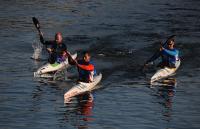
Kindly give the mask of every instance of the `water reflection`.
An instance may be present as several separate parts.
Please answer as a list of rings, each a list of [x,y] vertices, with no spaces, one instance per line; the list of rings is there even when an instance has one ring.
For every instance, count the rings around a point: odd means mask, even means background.
[[[177,84],[177,82],[175,78],[168,78],[170,79],[166,79],[161,82],[157,82],[157,86],[155,83],[154,86],[156,90],[156,94],[158,101],[157,103],[161,105],[163,107],[161,111],[162,115],[163,115],[164,119],[165,120],[169,122],[170,122],[172,115],[173,102],[173,98],[175,95]]]
[[[170,121],[171,120],[172,110],[173,102],[173,98],[175,94],[175,87],[169,86],[171,87],[160,87],[158,90],[158,95],[163,99],[160,103],[164,108],[163,112],[162,110],[162,115],[164,116],[166,121]]]
[[[88,124],[88,122],[90,122],[94,120],[92,117],[92,111],[94,104],[94,99],[92,94],[90,93],[85,93],[87,94],[80,95],[75,98],[71,103],[67,103],[66,106],[66,110],[64,114],[64,120],[71,124],[73,126],[78,128],[79,129],[85,129],[89,127]]]

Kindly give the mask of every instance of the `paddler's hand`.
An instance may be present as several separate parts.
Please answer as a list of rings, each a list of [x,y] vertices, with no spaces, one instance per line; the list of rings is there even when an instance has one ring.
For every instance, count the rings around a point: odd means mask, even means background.
[[[75,65],[79,67],[79,65],[76,59],[75,61],[74,59]]]
[[[66,52],[66,54],[70,60],[74,62],[75,65],[79,67],[77,61],[78,60],[74,60],[71,55],[68,51],[64,51]]]
[[[40,30],[39,35],[39,36],[43,36],[43,34]]]
[[[50,48],[48,48],[46,49],[50,52],[54,51]]]
[[[148,66],[150,62],[148,60],[144,65],[144,67],[147,67]]]
[[[154,63],[153,61],[149,62],[148,62],[144,64],[145,67],[151,65],[155,64]]]
[[[68,56],[67,52],[65,50],[62,55],[63,58],[67,58]]]
[[[163,51],[164,49],[165,48],[161,46],[160,49],[160,51]]]

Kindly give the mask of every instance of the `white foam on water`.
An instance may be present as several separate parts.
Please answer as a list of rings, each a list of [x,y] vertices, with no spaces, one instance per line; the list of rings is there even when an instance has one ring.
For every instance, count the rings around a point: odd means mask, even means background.
[[[42,51],[43,45],[40,43],[36,41],[35,40],[32,44],[32,45],[34,52],[31,58],[32,58],[36,60],[40,59]]]

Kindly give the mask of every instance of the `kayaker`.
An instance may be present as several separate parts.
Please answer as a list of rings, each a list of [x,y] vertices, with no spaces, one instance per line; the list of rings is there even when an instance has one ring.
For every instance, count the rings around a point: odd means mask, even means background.
[[[88,83],[93,81],[93,77],[97,74],[96,73],[95,67],[93,63],[91,63],[91,54],[87,51],[85,52],[83,52],[83,56],[82,59],[74,60],[69,56],[68,60],[69,62],[69,64],[74,65],[76,65],[78,69],[79,77],[78,81],[85,82],[87,82]]]
[[[49,45],[50,47],[47,48],[47,52],[48,51],[50,55],[49,56],[49,60],[48,58],[49,63],[53,64],[54,63],[57,61],[58,63],[63,61],[65,59],[67,48],[65,44],[63,42],[62,34],[59,32],[58,31],[55,35],[55,40],[51,41],[45,41],[43,37],[43,33],[41,33],[39,34],[41,43],[47,46]]]
[[[158,55],[147,62],[146,65],[148,65],[148,63],[152,62],[157,59],[157,58],[162,57],[162,59],[158,66],[164,68],[162,67],[176,68],[177,61],[179,61],[179,49],[178,51],[175,47],[174,49],[174,39],[172,39],[167,42],[167,46],[166,48],[162,46],[160,48],[160,53]]]

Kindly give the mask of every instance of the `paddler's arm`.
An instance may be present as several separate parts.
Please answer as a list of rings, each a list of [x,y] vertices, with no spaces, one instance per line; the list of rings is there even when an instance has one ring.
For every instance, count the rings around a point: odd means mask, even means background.
[[[46,41],[45,42],[44,37],[42,32],[39,33],[40,38],[40,42],[44,45],[49,45],[53,44],[53,41]]]
[[[63,42],[62,45],[63,43],[62,51],[65,52],[67,51],[67,47]]]
[[[165,54],[172,55],[170,56],[175,56],[179,54],[179,51],[177,50],[170,50],[163,48],[162,52]]]
[[[147,61],[145,64],[145,66],[148,66],[149,63],[152,63],[153,65],[153,61],[157,59],[161,56],[163,47],[162,48],[162,43],[160,43],[161,45],[158,53],[152,57],[148,60]]]
[[[159,52],[159,53],[148,60],[145,64],[146,65],[147,65],[152,62],[153,64],[153,61],[160,57],[161,56],[161,52]]]
[[[91,64],[87,65],[82,65],[78,64],[77,66],[82,69],[85,70],[89,71],[93,71],[94,69],[94,65]]]

